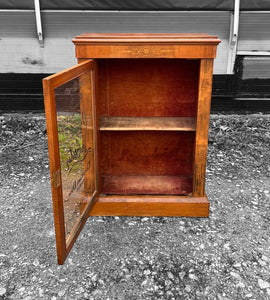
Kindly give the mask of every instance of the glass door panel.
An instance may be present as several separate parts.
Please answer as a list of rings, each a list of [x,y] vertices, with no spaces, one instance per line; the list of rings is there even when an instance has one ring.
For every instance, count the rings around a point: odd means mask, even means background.
[[[44,79],[44,90],[50,164],[52,184],[52,189],[58,260],[59,264],[63,263],[83,226],[86,220],[97,193],[96,127],[95,81],[94,61],[90,60],[86,62]]]

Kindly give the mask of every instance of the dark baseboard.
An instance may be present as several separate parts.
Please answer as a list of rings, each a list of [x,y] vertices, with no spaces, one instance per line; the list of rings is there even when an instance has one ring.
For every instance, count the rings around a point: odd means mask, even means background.
[[[51,74],[34,74],[12,73],[0,73],[0,111],[44,111],[44,107],[42,85],[42,79],[50,75]]]
[[[30,95],[24,94],[26,95],[0,95],[0,112],[7,111],[44,111],[44,107],[43,94],[35,95]]]
[[[225,97],[218,97],[212,96],[211,109],[211,113],[270,113],[270,100],[259,99],[253,100],[249,100],[249,98],[248,98],[241,100]]]
[[[270,80],[264,80],[256,79],[247,81],[236,79],[234,75],[213,75],[213,88],[211,110],[212,113],[254,113],[258,112],[265,113],[270,113],[270,100],[266,100],[269,95],[268,83],[270,87]],[[42,79],[51,74],[20,74],[11,73],[7,74],[0,74],[0,112],[19,111],[44,111],[44,107],[42,87]]]

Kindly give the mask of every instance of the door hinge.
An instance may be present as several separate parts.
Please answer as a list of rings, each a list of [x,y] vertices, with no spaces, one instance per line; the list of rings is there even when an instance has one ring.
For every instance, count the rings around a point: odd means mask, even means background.
[[[58,187],[59,187],[61,182],[60,181],[60,169],[56,170],[58,171],[52,172],[52,175],[53,187],[57,188]]]

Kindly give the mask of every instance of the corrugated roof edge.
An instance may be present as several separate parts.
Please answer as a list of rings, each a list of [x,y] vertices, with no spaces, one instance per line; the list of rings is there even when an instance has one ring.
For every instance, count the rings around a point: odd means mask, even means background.
[[[154,0],[150,1],[140,0],[135,1],[131,0],[117,0],[111,1],[97,0],[93,1],[85,0],[76,1],[70,0],[40,0],[40,5],[42,10],[107,10],[105,11],[114,10],[149,11],[153,10],[158,11],[170,11],[193,10],[198,10],[207,11],[211,10],[216,11],[233,11],[234,7],[234,0],[225,0],[221,1],[217,0],[206,0],[202,1],[194,0],[185,1],[173,0],[168,1],[160,0]],[[1,0],[0,9],[34,9],[34,1],[24,0]],[[267,0],[241,0],[241,10],[270,10],[270,2]]]

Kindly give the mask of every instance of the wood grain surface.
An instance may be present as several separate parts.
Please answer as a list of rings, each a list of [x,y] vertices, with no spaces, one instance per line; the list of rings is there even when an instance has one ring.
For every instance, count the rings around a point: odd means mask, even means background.
[[[123,60],[116,59],[112,60],[98,60],[99,83],[99,90],[98,101],[101,116],[146,117],[196,117],[199,73],[200,61],[196,60],[133,59],[121,59]]]
[[[146,196],[148,195],[140,196],[123,196],[119,195],[111,196],[100,196],[98,199],[90,213],[89,216],[153,216],[198,217],[209,217],[209,202],[206,196],[197,198],[186,196]],[[81,203],[81,210],[84,206],[84,203]]]
[[[193,117],[100,117],[100,130],[103,131],[144,131],[148,130],[157,131],[195,131],[196,127],[196,119]]]

